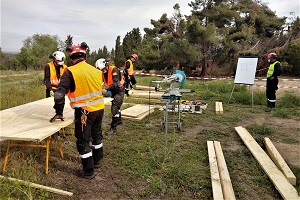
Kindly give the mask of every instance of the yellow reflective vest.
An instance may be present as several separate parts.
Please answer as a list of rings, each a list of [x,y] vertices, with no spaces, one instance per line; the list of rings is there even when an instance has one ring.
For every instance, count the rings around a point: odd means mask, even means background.
[[[52,88],[52,90],[56,91],[54,90],[56,90],[58,85],[60,81],[57,77],[56,74],[56,69],[54,63],[55,62],[50,62],[46,64],[48,64],[49,65],[50,69],[50,81]],[[61,77],[67,67],[64,63],[62,68],[60,68],[60,77]]]
[[[93,112],[99,110],[104,109],[104,101],[102,93],[102,72],[91,65],[90,65],[84,61],[82,61],[73,66],[69,67],[68,69],[72,74],[74,79],[75,85],[75,91],[73,92],[69,91],[67,95],[70,101],[70,106],[73,108],[81,108],[90,112]]]
[[[280,61],[275,61],[274,63],[270,64],[267,74],[267,78],[269,78],[273,75],[274,71],[275,64],[279,62]]]
[[[132,60],[130,59],[126,60],[129,61],[130,65],[130,68],[128,70],[128,75],[133,75],[134,72]]]

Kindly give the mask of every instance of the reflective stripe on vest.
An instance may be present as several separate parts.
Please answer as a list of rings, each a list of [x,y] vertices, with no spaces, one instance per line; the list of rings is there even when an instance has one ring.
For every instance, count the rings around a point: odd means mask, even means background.
[[[274,63],[270,64],[267,74],[267,78],[271,77],[273,75],[274,69],[275,64],[279,62],[280,61],[275,61]]]
[[[46,64],[50,65],[49,66],[50,70],[50,81],[52,88],[52,90],[56,90],[58,85],[60,81],[61,80],[57,78],[55,64],[54,66],[54,62],[50,62]],[[61,77],[67,67],[66,65],[61,65],[64,67],[60,68],[60,77]]]
[[[93,112],[99,110],[104,109],[104,101],[102,93],[102,72],[90,65],[84,61],[68,68],[68,69],[72,74],[74,79],[75,85],[75,91],[71,93],[69,90],[68,95],[70,102],[70,106],[73,108],[82,108],[90,112]]]

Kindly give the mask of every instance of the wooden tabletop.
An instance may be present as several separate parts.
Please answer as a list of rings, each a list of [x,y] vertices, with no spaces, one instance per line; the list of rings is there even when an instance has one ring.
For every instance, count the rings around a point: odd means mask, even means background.
[[[65,98],[66,102],[63,115],[65,119],[64,121],[58,120],[52,123],[49,122],[50,118],[51,118],[55,115],[55,111],[53,107],[54,103],[53,97],[50,97],[15,107],[7,109],[0,111],[0,139],[12,140],[29,141],[41,141],[50,136],[54,133],[60,130],[60,129],[69,125],[74,122],[74,110],[70,107],[68,98]]]

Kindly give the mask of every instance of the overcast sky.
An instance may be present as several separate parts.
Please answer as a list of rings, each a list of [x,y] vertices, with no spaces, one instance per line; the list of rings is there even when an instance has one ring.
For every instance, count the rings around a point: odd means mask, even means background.
[[[21,0],[1,0],[1,41],[0,46],[3,52],[18,52],[22,46],[25,39],[35,34],[44,34],[57,35],[61,40],[65,40],[68,34],[73,35],[73,43],[78,44],[84,41],[89,45],[92,52],[106,45],[109,51],[115,47],[115,42],[118,35],[121,36],[121,43],[127,31],[128,33],[134,28],[139,27],[142,34],[145,27],[154,28],[150,23],[150,19],[158,20],[164,12],[170,17],[174,11],[173,6],[178,2],[182,14],[187,15],[191,14],[191,8],[187,5],[193,0],[80,0]],[[269,7],[279,16],[284,16],[291,17],[290,12],[295,12],[295,16],[299,16],[300,7],[299,4],[300,0],[264,0],[264,2],[269,2]]]

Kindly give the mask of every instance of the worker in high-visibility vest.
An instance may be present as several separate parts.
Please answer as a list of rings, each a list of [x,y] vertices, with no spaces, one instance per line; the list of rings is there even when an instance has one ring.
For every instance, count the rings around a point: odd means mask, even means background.
[[[103,137],[102,132],[102,121],[104,114],[104,101],[102,93],[102,72],[86,62],[86,52],[88,48],[87,44],[84,42],[79,45],[75,45],[69,48],[69,53],[70,59],[73,65],[69,66],[63,75],[54,96],[55,103],[54,107],[56,114],[49,122],[53,122],[57,119],[63,120],[63,112],[66,93],[70,101],[70,106],[76,111],[74,112],[75,118],[75,129],[76,145],[82,162],[83,170],[78,171],[76,174],[81,177],[91,179],[95,177],[95,169],[100,168],[100,161],[103,157],[103,145],[102,141]]]
[[[134,64],[138,59],[138,58],[137,54],[132,54],[129,59],[125,62],[124,70],[123,72],[125,79],[125,93],[128,98],[129,96],[129,87],[133,88],[131,87],[136,84],[136,80],[134,76]]]
[[[64,63],[65,58],[65,54],[61,51],[56,51],[48,57],[53,59],[53,61],[46,64],[44,68],[44,81],[46,89],[46,98],[51,97],[49,96],[54,96],[54,92],[55,92],[60,81],[60,79],[64,71],[67,67]]]
[[[102,58],[101,58],[96,61],[95,66],[103,72],[102,75],[103,82],[105,87],[106,88],[101,91],[105,95],[106,92],[109,91],[111,92],[111,97],[113,98],[111,106],[112,120],[110,127],[110,130],[105,134],[108,135],[112,135],[116,133],[117,129],[116,130],[117,125],[122,124],[121,116],[121,112],[120,110],[123,103],[124,97],[124,78],[121,73],[119,69],[115,66],[111,66],[108,64],[109,60]]]
[[[277,54],[275,53],[270,53],[266,56],[268,57],[269,67],[267,74],[266,89],[267,105],[267,107],[266,111],[271,111],[272,108],[275,108],[276,98],[276,91],[278,88],[278,76],[280,76],[282,74],[283,70],[281,65],[279,61],[277,61]]]

